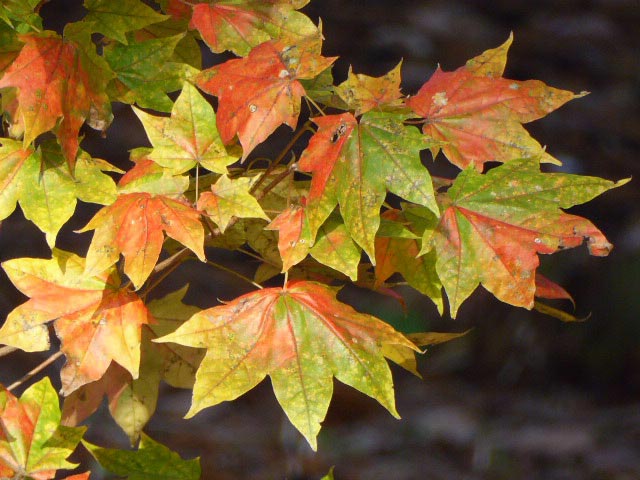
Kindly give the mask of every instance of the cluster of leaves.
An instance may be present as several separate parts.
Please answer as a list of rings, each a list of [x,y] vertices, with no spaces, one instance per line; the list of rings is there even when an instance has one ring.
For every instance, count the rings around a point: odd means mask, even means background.
[[[163,477],[165,468],[184,472],[182,478],[198,478],[198,462],[184,462],[141,432],[155,409],[160,381],[194,391],[189,417],[207,407],[235,399],[269,376],[277,399],[290,420],[313,448],[332,395],[333,377],[376,399],[396,417],[389,359],[416,373],[414,354],[422,347],[456,337],[448,334],[402,334],[377,317],[359,312],[337,299],[338,286],[350,282],[379,293],[398,296],[388,279],[399,273],[410,286],[432,299],[442,315],[447,300],[451,317],[480,284],[503,302],[531,309],[536,297],[567,298],[562,288],[536,273],[538,256],[587,243],[591,255],[606,256],[612,247],[591,221],[563,212],[623,183],[585,176],[542,172],[541,163],[560,164],[522,127],[580,96],[534,80],[518,81],[502,77],[511,39],[449,73],[438,69],[413,97],[401,94],[401,64],[379,78],[352,72],[336,86],[331,72],[335,58],[322,56],[322,31],[301,10],[306,0],[225,0],[210,2],[161,1],[155,10],[139,0],[85,0],[86,17],[65,27],[62,35],[42,29],[38,0],[0,2],[0,89],[4,126],[0,150],[0,221],[19,208],[45,234],[52,258],[15,258],[1,264],[9,279],[29,300],[9,313],[0,330],[0,344],[31,352],[49,350],[52,326],[67,362],[60,372],[64,402],[62,411],[47,379],[30,387],[19,400],[6,390],[0,392],[0,476],[45,479],[72,465],[65,460],[82,438],[84,429],[75,426],[94,413],[106,395],[112,416],[139,448],[137,452],[113,451],[83,443],[108,470],[132,478]],[[251,292],[205,310],[182,303],[187,287],[151,302],[146,297],[178,264],[195,259],[215,268],[213,249],[235,250],[258,260]],[[106,133],[112,119],[112,102],[131,104],[152,146],[131,151],[132,167],[125,172],[81,149],[83,124]],[[86,257],[55,248],[57,233],[75,212],[78,200],[103,206],[80,232],[94,231]],[[264,166],[253,152],[283,124],[295,131],[288,147]],[[462,171],[453,180],[430,176],[425,153],[443,156]],[[237,57],[203,69],[201,45],[216,53],[229,51]],[[289,155],[307,132],[313,133],[302,153]],[[283,286],[263,288],[262,284],[283,273]],[[298,128],[303,105],[312,117]]]

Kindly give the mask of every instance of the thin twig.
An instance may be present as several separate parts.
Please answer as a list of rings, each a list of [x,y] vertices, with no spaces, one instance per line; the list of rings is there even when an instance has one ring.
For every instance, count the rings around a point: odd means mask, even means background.
[[[208,259],[207,264],[224,271],[233,275],[247,282],[260,289],[263,289],[264,287],[245,276],[235,271],[215,262]]]
[[[181,264],[179,262],[175,262],[162,271],[145,289],[139,296],[144,300],[149,293],[154,289],[172,272]]]
[[[262,175],[250,189],[250,193],[254,193],[266,179],[268,176],[274,169],[284,158],[288,152],[288,151],[292,149],[295,144],[305,132],[309,131],[313,133],[314,131],[309,120],[307,120],[303,126],[297,131],[293,137],[280,153],[276,159],[269,165]]]
[[[0,347],[0,357],[6,356],[7,355],[19,349],[15,348],[17,347],[7,346],[3,346],[5,347]]]
[[[60,350],[49,357],[48,358],[15,382],[7,387],[6,390],[10,391],[16,388],[40,372],[54,362],[64,354]]]
[[[257,260],[267,264],[275,268],[281,268],[281,265],[279,265],[252,252],[251,252],[240,247],[235,250],[238,252],[253,258]]]
[[[306,98],[318,111],[322,116],[326,116],[325,112],[323,110],[313,99],[308,96],[305,96],[305,100]]]
[[[288,169],[282,172],[271,181],[256,197],[257,200],[260,200],[266,196],[269,191],[270,191],[293,172],[297,170],[297,165],[294,161]]]

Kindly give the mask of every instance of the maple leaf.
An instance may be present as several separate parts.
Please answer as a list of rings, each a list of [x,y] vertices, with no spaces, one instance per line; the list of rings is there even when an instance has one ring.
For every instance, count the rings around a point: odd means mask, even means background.
[[[21,33],[25,33],[25,26],[36,31],[42,30],[42,19],[39,14],[35,12],[36,8],[41,4],[40,0],[4,0],[0,6],[0,17],[9,27],[14,28]]]
[[[579,94],[550,87],[537,80],[517,81],[501,77],[506,61],[506,55],[512,37],[501,47],[487,51],[453,72],[444,72],[438,67],[432,77],[422,86],[417,95],[408,99],[406,103],[416,114],[425,119],[422,130],[427,136],[444,143],[431,149],[435,156],[441,148],[449,161],[463,169],[471,165],[481,171],[484,163],[489,161],[506,162],[515,158],[530,157],[541,157],[543,162],[561,163],[546,152],[542,146],[527,133],[522,124],[541,118],[570,100],[584,96],[585,92]]]
[[[174,51],[184,35],[180,34],[170,37],[156,38],[140,42],[131,41],[128,45],[120,44],[115,44],[105,47],[104,57],[117,77],[109,86],[110,97],[129,104],[137,103],[140,107],[153,109],[158,111],[167,112],[171,111],[173,103],[166,93],[179,90],[183,85],[185,79],[195,74],[196,70],[188,64],[172,62]]]
[[[102,171],[120,171],[103,160],[90,158],[86,152],[80,151],[76,164],[75,179],[69,172],[59,146],[52,140],[44,141],[36,151],[22,149],[22,142],[6,139],[0,139],[0,211],[0,221],[11,214],[18,201],[26,218],[34,222],[46,235],[47,244],[52,247],[55,243],[57,233],[73,214],[78,199],[91,203],[108,204],[115,200],[117,193],[115,182]]]
[[[535,296],[539,298],[552,299],[562,299],[569,300],[575,307],[575,303],[573,298],[563,287],[552,281],[538,272],[537,271],[535,279],[536,290],[535,291]]]
[[[10,27],[4,24],[0,23],[0,74],[4,73],[7,68],[11,65],[19,54],[24,44],[18,39],[15,31]],[[3,91],[3,97],[6,95]]]
[[[99,80],[91,77],[103,73],[89,68],[93,63],[75,41],[63,39],[53,32],[45,32],[41,34],[20,35],[20,40],[25,43],[18,56],[0,79],[0,88],[9,87],[18,87],[17,97],[25,129],[24,142],[25,147],[32,143],[39,135],[55,128],[69,167],[73,170],[79,145],[79,131],[84,121],[94,113],[100,112],[100,119],[92,119],[92,126],[98,123],[108,125],[110,118],[106,118],[110,113],[108,98]]]
[[[266,41],[277,39],[288,45],[300,45],[305,42],[307,49],[319,52],[322,37],[319,30],[308,17],[296,10],[308,2],[293,2],[289,0],[272,0],[266,1],[244,0],[225,0],[212,3],[198,3],[193,6],[193,13],[189,28],[197,29],[213,52],[220,53],[228,49],[240,56],[246,56],[251,49]]]
[[[177,35],[184,35],[175,48],[172,56],[171,61],[175,63],[181,63],[190,65],[198,70],[202,70],[202,55],[196,34],[197,33],[188,31],[188,19],[170,18],[167,20],[149,25],[133,33],[133,39],[137,42],[141,42],[151,39],[157,39],[171,37]]]
[[[93,31],[97,32],[124,44],[128,44],[126,36],[127,32],[140,29],[154,23],[162,22],[170,17],[160,14],[145,4],[138,0],[85,0],[83,6],[88,12],[83,21],[93,23]]]
[[[201,309],[187,305],[182,302],[187,290],[187,286],[162,298],[149,302],[148,309],[155,321],[142,327],[141,359],[138,379],[133,379],[130,373],[116,363],[112,363],[103,377],[96,381],[85,385],[75,391],[65,399],[62,414],[62,424],[73,426],[78,424],[95,412],[102,402],[104,396],[108,397],[109,410],[113,418],[128,436],[132,444],[137,442],[141,431],[155,411],[158,395],[160,381],[164,380],[172,386],[179,388],[192,388],[195,380],[195,372],[204,355],[204,351],[173,344],[163,344],[151,343],[153,339],[172,332],[181,324]]]
[[[306,216],[304,207],[299,205],[291,205],[280,213],[265,229],[278,231],[278,248],[283,264],[282,271],[286,272],[294,265],[302,261],[307,255],[313,243],[313,239]]]
[[[198,163],[209,170],[223,174],[227,172],[227,166],[239,159],[228,152],[220,139],[215,122],[216,117],[213,108],[202,96],[193,85],[185,82],[182,90],[172,109],[170,118],[154,116],[134,107],[134,111],[142,123],[149,139],[154,147],[148,157],[160,165],[171,169],[177,173],[181,173],[190,169]]]
[[[402,62],[398,63],[399,64],[386,74],[380,77],[373,77],[361,74],[354,74],[350,66],[347,80],[335,87],[335,91],[347,105],[349,109],[355,110],[355,115],[358,116],[370,110],[382,107],[391,108],[397,108],[402,106],[400,87],[401,77],[400,71]]]
[[[141,326],[149,322],[150,317],[144,305],[138,296],[126,289],[120,288],[120,280],[114,268],[97,276],[84,275],[85,263],[83,258],[54,248],[52,259],[24,258],[14,259],[4,262],[2,266],[12,283],[30,299],[10,312],[0,331],[0,342],[28,351],[40,351],[49,349],[48,331],[44,323],[55,319],[55,330],[62,343],[61,350],[67,357],[67,362],[61,371],[62,391],[67,395],[82,385],[101,378],[113,359],[130,372],[133,378],[137,378],[139,369]]]
[[[363,115],[359,123],[351,113],[320,117],[313,120],[319,127],[299,160],[299,170],[313,173],[308,199],[307,216],[313,235],[338,203],[347,229],[352,237],[375,263],[374,239],[380,223],[380,210],[388,190],[411,202],[426,206],[434,211],[438,212],[429,171],[421,164],[419,152],[430,145],[417,129],[403,126],[406,115],[372,111]]]
[[[336,290],[315,282],[300,281],[288,283],[285,288],[271,288],[249,293],[228,303],[205,310],[195,315],[173,333],[157,340],[207,349],[207,353],[196,375],[192,405],[186,417],[191,417],[203,408],[234,399],[257,385],[266,375],[270,376],[276,397],[294,426],[302,433],[313,448],[332,395],[332,376],[376,399],[396,417],[391,372],[380,350],[384,344],[398,344],[413,348],[413,344],[387,324],[370,315],[359,313],[336,299]]]
[[[555,173],[546,174],[540,172],[538,160],[533,159],[517,159],[491,170],[484,176],[471,167],[460,173],[442,201],[442,216],[424,231],[422,254],[435,249],[437,259],[436,270],[445,288],[451,308],[451,315],[455,316],[460,305],[480,283],[502,301],[517,306],[532,308],[535,290],[535,271],[539,264],[538,253],[550,254],[560,249],[577,247],[586,239],[591,255],[606,256],[612,247],[602,233],[586,219],[565,213],[560,209],[583,203],[610,189],[625,184],[627,179],[617,183],[594,177]]]
[[[354,242],[351,237],[343,222],[334,216],[330,216],[328,220],[319,228],[315,242],[309,252],[311,256],[321,263],[347,275],[354,281],[358,278],[358,267],[361,257],[361,250]]]
[[[216,224],[223,233],[233,217],[240,218],[260,218],[269,221],[269,217],[265,214],[262,208],[256,199],[248,192],[254,182],[250,178],[242,177],[235,179],[231,179],[226,175],[222,175],[211,187],[211,191],[207,192],[203,192],[198,200],[197,208],[202,211],[205,211]]]
[[[242,161],[259,144],[263,141],[282,123],[295,129],[300,111],[301,97],[306,93],[299,79],[311,79],[334,63],[335,58],[326,58],[297,46],[289,46],[277,41],[270,41],[261,44],[253,49],[246,58],[234,59],[200,73],[196,78],[197,85],[205,91],[220,98],[217,116],[217,125],[223,142],[228,145],[237,134],[244,151]]]
[[[58,396],[47,376],[28,388],[19,399],[0,385],[0,479],[23,479],[44,480],[53,479],[58,469],[73,469],[78,465],[65,460],[72,454],[87,428],[71,428],[60,425],[60,412]]]
[[[181,191],[185,190],[188,183],[187,177],[174,177],[147,159],[128,172],[119,182],[120,194],[114,203],[101,209],[81,231],[96,230],[87,254],[87,274],[97,274],[117,262],[121,252],[125,260],[124,271],[138,290],[152,272],[159,257],[164,239],[163,232],[192,250],[204,262],[204,229],[200,221],[200,213],[188,204],[175,188],[182,183]]]
[[[125,477],[130,480],[146,480],[150,479],[165,480],[175,479],[188,480],[199,480],[201,473],[199,458],[184,460],[176,453],[142,433],[139,445],[136,451],[102,448],[83,440],[83,444],[100,464],[102,467],[120,477]]]
[[[435,269],[436,256],[434,252],[418,257],[421,247],[420,241],[415,240],[421,237],[409,238],[387,237],[377,236],[375,242],[375,251],[376,257],[374,289],[379,289],[387,279],[397,272],[401,273],[409,285],[433,300],[442,316],[443,302],[441,290],[442,286]],[[430,210],[423,209],[408,209],[403,212],[396,210],[389,210],[382,213],[382,218],[399,222],[411,220],[412,226],[422,233],[430,221],[433,222],[434,215]],[[423,220],[424,215],[427,219]]]

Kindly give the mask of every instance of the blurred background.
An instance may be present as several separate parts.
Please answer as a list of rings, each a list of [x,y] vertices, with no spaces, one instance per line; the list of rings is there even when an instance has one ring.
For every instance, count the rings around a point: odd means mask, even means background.
[[[461,339],[431,349],[419,362],[423,381],[394,366],[398,410],[404,419],[396,421],[374,401],[336,382],[336,391],[315,455],[287,422],[276,402],[268,380],[235,402],[211,408],[188,421],[182,419],[190,401],[190,393],[164,388],[156,415],[146,430],[150,436],[177,450],[184,457],[202,456],[203,479],[320,478],[334,464],[336,479],[640,479],[640,187],[640,2],[636,0],[547,1],[509,0],[393,0],[317,0],[303,9],[313,20],[322,17],[326,56],[340,55],[334,71],[336,83],[345,79],[349,64],[357,74],[382,75],[403,59],[403,93],[416,93],[438,65],[452,71],[473,56],[503,43],[512,30],[515,37],[504,76],[519,80],[535,78],[559,88],[592,93],[526,127],[563,164],[562,171],[619,179],[633,175],[634,181],[570,212],[589,217],[616,247],[608,258],[593,258],[583,247],[542,258],[541,272],[568,289],[576,301],[576,315],[588,321],[568,324],[540,314],[501,304],[480,288],[462,307],[457,319],[439,318],[434,306],[408,288],[400,290],[408,304],[405,312],[395,301],[353,288],[345,288],[340,299],[387,320],[403,331],[472,331]],[[82,146],[92,154],[127,167],[127,150],[146,142],[142,128],[127,106],[114,106],[118,118],[103,140],[88,128]],[[192,284],[186,301],[207,308],[218,298],[231,298],[248,288],[230,277],[189,262],[164,287],[167,293],[188,281]],[[0,234],[0,259],[49,255],[41,234],[17,212],[4,222]],[[65,23],[82,18],[82,1],[52,0],[41,9],[46,28],[60,30]],[[59,246],[84,253],[91,237],[71,233],[85,224],[97,209],[85,205],[59,235]],[[91,424],[89,440],[102,445],[126,446],[128,441],[103,411]],[[47,356],[14,354],[1,360],[0,383],[9,384]],[[2,273],[0,280],[0,319],[24,300]],[[48,372],[56,382],[59,363]],[[432,168],[443,168],[444,160],[438,159]],[[553,305],[570,310],[568,302]]]

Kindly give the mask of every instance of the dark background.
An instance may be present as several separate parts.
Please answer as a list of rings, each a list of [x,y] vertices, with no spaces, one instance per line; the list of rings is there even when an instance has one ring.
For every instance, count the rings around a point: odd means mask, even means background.
[[[440,319],[434,307],[406,288],[407,314],[395,302],[349,287],[341,298],[362,310],[385,318],[403,330],[473,331],[462,339],[431,349],[420,364],[424,382],[394,367],[398,409],[404,420],[396,421],[372,400],[339,383],[315,455],[289,426],[274,399],[268,381],[235,402],[214,407],[187,421],[181,419],[188,407],[189,393],[165,388],[156,415],[145,431],[188,457],[202,456],[203,479],[319,478],[334,464],[337,479],[640,479],[640,190],[636,184],[640,175],[640,2],[636,0],[494,1],[357,1],[317,0],[303,10],[313,19],[322,18],[325,37],[324,56],[340,55],[333,75],[342,82],[351,63],[355,72],[381,76],[403,59],[403,93],[415,93],[439,63],[444,70],[453,70],[472,57],[505,41],[512,30],[515,37],[504,76],[520,80],[536,78],[558,88],[592,92],[526,128],[564,164],[563,171],[617,179],[633,176],[635,180],[571,212],[589,217],[616,247],[607,259],[588,257],[585,247],[542,258],[542,272],[566,287],[576,300],[576,316],[590,318],[584,323],[566,324],[540,314],[503,305],[480,289],[462,306],[458,319]],[[128,149],[144,143],[144,131],[125,106],[117,109],[124,116],[111,127],[105,141],[87,129],[84,149],[125,166]],[[205,307],[247,288],[221,273],[212,278],[209,271],[192,262],[165,289],[177,288],[190,278],[189,302]],[[24,256],[49,255],[41,235],[17,212],[4,222],[0,234],[0,260]],[[42,9],[46,27],[56,29],[82,17],[81,1],[53,0]],[[44,358],[16,353],[1,360],[0,383],[10,383]],[[97,209],[85,206],[61,233],[59,246],[83,251],[91,238],[70,233],[83,225]],[[88,439],[103,445],[126,445],[126,438],[104,414],[92,423]],[[3,275],[0,279],[0,319],[24,300]],[[56,369],[48,372],[57,381]]]

